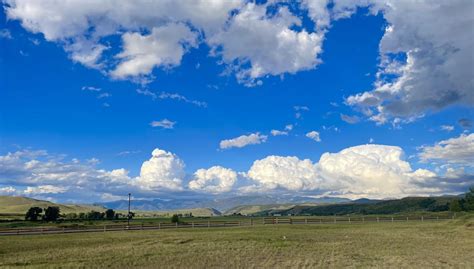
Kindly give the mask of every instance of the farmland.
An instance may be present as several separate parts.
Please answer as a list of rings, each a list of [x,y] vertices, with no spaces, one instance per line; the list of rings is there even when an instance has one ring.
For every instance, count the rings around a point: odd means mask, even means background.
[[[83,267],[87,268],[110,267],[186,267],[190,268],[243,267],[249,268],[272,267],[381,267],[471,267],[474,263],[474,218],[468,215],[454,220],[425,222],[395,222],[355,224],[287,225],[259,225],[247,227],[198,229],[179,229],[98,233],[16,236],[0,237],[0,267]]]

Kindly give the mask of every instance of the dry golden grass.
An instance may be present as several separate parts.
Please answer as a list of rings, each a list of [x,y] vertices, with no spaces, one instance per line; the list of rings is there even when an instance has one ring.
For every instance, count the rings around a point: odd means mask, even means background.
[[[79,268],[127,268],[131,267],[150,268],[337,268],[345,267],[364,268],[382,267],[387,268],[426,268],[441,267],[474,268],[474,226],[471,219],[453,221],[393,223],[307,225],[284,225],[230,228],[166,230],[156,231],[139,231],[54,235],[0,237],[0,267]]]

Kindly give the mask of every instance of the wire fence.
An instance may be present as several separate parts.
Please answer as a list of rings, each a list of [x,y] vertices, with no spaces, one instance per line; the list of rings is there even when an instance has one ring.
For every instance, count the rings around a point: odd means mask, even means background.
[[[306,218],[300,217],[274,217],[252,218],[246,218],[236,221],[197,221],[172,223],[168,222],[132,224],[84,225],[85,226],[68,226],[60,227],[56,226],[38,227],[16,228],[0,228],[0,236],[27,235],[36,235],[59,234],[74,233],[97,232],[126,231],[149,230],[178,229],[218,228],[231,227],[249,227],[261,225],[304,225],[327,224],[350,224],[407,222],[414,221],[420,222],[431,221],[442,221],[454,219],[454,216],[441,216],[375,216],[329,217],[310,217]]]

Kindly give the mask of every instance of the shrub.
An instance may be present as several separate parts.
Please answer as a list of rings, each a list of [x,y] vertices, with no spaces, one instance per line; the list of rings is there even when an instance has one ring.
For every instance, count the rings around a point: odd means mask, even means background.
[[[179,223],[179,216],[176,214],[174,214],[171,218],[171,222],[174,223]]]

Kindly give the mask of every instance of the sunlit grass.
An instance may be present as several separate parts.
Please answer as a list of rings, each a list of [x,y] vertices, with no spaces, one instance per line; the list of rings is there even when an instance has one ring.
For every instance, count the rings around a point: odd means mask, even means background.
[[[114,268],[135,266],[144,267],[209,268],[239,268],[332,267],[409,267],[413,268],[428,267],[461,267],[466,268],[474,266],[474,230],[472,218],[459,220],[438,222],[380,223],[324,225],[272,225],[252,227],[140,231],[34,236],[13,236],[0,238],[0,267],[28,266],[35,267],[70,267],[97,268],[110,267]]]

